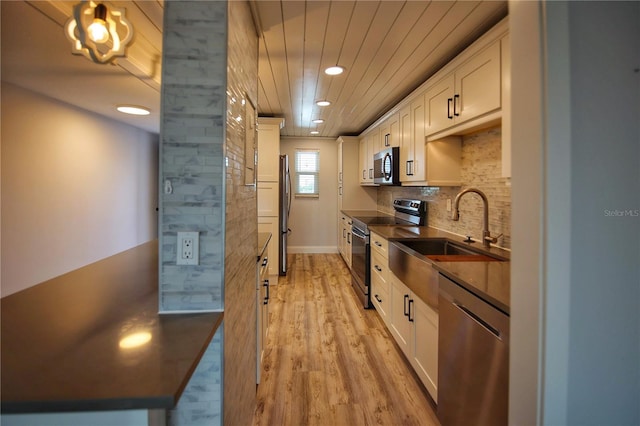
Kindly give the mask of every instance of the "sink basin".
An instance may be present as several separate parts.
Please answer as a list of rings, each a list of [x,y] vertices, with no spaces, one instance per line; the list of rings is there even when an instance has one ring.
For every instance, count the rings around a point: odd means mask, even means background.
[[[479,253],[473,251],[457,245],[447,240],[432,239],[428,240],[418,240],[415,239],[409,240],[396,241],[414,251],[418,254],[425,255],[479,255]]]
[[[416,294],[421,299],[437,311],[438,299],[438,272],[434,270],[432,266],[433,262],[445,261],[449,262],[456,261],[460,262],[481,261],[499,261],[503,260],[465,246],[457,244],[445,239],[430,239],[426,240],[412,239],[402,239],[389,242],[389,266],[392,272]]]

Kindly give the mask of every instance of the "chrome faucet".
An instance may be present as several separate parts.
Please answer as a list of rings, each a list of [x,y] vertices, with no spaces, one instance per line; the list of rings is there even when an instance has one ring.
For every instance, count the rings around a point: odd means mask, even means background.
[[[459,203],[462,196],[468,193],[472,192],[478,194],[482,198],[484,209],[484,225],[482,242],[485,247],[490,247],[490,243],[496,243],[498,237],[492,237],[489,230],[488,207],[488,200],[486,196],[483,192],[476,188],[468,188],[458,193],[455,199],[453,209],[452,220],[458,221],[460,216],[459,211]]]

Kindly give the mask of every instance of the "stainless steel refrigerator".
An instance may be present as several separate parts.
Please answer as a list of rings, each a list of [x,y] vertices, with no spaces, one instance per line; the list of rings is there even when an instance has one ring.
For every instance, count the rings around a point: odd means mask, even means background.
[[[286,275],[287,271],[287,241],[288,235],[291,231],[288,226],[289,215],[291,206],[291,181],[289,169],[288,155],[280,155],[279,168],[279,231],[280,235],[279,254],[279,275]]]

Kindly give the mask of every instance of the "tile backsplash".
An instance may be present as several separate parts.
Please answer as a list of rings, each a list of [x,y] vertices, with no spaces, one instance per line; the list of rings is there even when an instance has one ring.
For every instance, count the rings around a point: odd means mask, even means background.
[[[483,227],[483,204],[478,194],[466,194],[460,201],[460,221],[450,220],[451,212],[447,212],[447,200],[454,201],[455,197],[461,190],[471,187],[477,188],[486,194],[489,202],[489,228],[493,236],[503,234],[498,240],[497,245],[506,248],[510,248],[511,208],[511,192],[510,179],[501,176],[501,126],[492,128],[464,136],[462,144],[462,159],[461,176],[463,185],[459,187],[378,187],[378,210],[393,214],[392,200],[396,198],[410,198],[428,201],[428,225],[463,236],[471,235],[475,239],[481,240]]]

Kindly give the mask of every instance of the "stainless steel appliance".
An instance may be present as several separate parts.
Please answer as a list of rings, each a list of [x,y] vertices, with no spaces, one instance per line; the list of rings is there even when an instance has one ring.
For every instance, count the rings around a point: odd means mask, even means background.
[[[289,169],[288,155],[280,155],[279,163],[279,232],[280,236],[279,247],[279,275],[286,275],[287,271],[287,242],[288,236],[291,231],[288,226],[289,217],[291,206],[291,181]]]
[[[399,174],[399,147],[392,147],[379,152],[374,155],[374,183],[382,185],[400,185]]]
[[[507,425],[508,421],[509,316],[508,315],[440,274],[439,279],[440,294],[439,299],[438,379],[438,401],[437,414],[442,426],[461,425]]]
[[[368,216],[358,216],[352,217],[352,285],[358,297],[367,309],[371,307],[370,294],[370,264],[369,225],[389,225],[422,226],[426,223],[426,202],[421,200],[399,199],[394,199],[394,205],[395,215],[389,215],[381,213]]]

